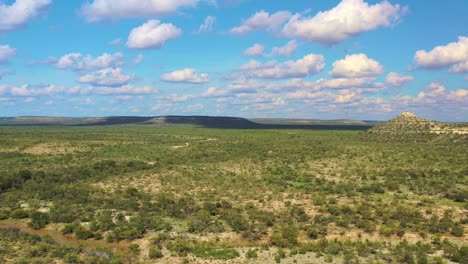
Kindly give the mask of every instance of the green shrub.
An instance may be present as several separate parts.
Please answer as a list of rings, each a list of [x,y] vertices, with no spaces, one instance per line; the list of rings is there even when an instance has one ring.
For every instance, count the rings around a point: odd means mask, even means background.
[[[66,224],[62,229],[62,234],[69,234],[73,233],[75,229],[78,225],[77,223],[72,223],[74,224]]]
[[[274,231],[272,235],[270,240],[271,244],[276,246],[285,248],[286,247],[292,247],[298,245],[298,232],[297,228],[293,225],[285,225],[278,231]]]
[[[256,259],[258,257],[257,252],[257,251],[253,249],[249,249],[246,253],[246,258],[249,259]]]
[[[155,259],[162,258],[164,256],[161,250],[157,247],[151,247],[149,251],[149,256],[151,259]]]
[[[16,219],[21,219],[28,218],[29,216],[29,212],[26,210],[21,209],[17,209],[13,211],[12,211],[10,215],[11,218]]]
[[[45,227],[49,222],[49,215],[46,213],[35,211],[30,214],[31,221],[27,224],[30,226],[34,228],[35,229],[40,229]]]
[[[79,239],[86,240],[94,237],[94,234],[90,231],[84,227],[80,225],[77,225],[74,229],[74,235]]]
[[[463,225],[459,224],[455,224],[452,228],[451,233],[454,236],[458,237],[462,237],[464,234],[464,229]]]

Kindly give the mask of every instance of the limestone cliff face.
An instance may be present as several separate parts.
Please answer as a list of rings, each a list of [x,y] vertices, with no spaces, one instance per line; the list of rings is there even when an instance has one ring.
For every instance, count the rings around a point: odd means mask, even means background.
[[[363,137],[377,141],[390,141],[413,142],[436,141],[468,141],[468,123],[453,124],[432,121],[418,117],[412,113],[408,112],[403,112],[398,116],[390,120],[368,130]]]

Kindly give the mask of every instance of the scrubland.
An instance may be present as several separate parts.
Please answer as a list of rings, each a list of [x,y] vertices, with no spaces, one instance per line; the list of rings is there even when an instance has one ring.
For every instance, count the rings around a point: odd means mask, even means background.
[[[356,131],[241,129],[214,129],[180,125],[119,125],[113,126],[65,127],[0,127],[0,263],[414,263],[468,263],[468,238],[466,231],[468,220],[468,146],[466,142],[422,142],[408,143],[367,141]]]

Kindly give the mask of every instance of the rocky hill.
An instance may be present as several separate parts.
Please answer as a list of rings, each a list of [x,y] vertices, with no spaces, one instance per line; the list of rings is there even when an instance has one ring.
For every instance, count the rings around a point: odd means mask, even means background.
[[[385,141],[408,142],[448,141],[468,141],[468,123],[456,123],[458,124],[439,122],[433,121],[421,118],[409,112],[403,112],[398,116],[390,120],[368,130],[363,135],[363,137],[374,141]]]

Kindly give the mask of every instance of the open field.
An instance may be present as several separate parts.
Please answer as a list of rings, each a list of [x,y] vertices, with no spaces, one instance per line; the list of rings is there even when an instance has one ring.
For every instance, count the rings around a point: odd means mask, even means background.
[[[359,131],[338,130],[248,129],[226,129],[202,128],[185,125],[118,125],[114,126],[96,126],[50,127],[22,126],[0,127],[0,263],[295,263],[468,263],[468,158],[466,142],[426,142],[412,143],[372,142],[362,139]]]

